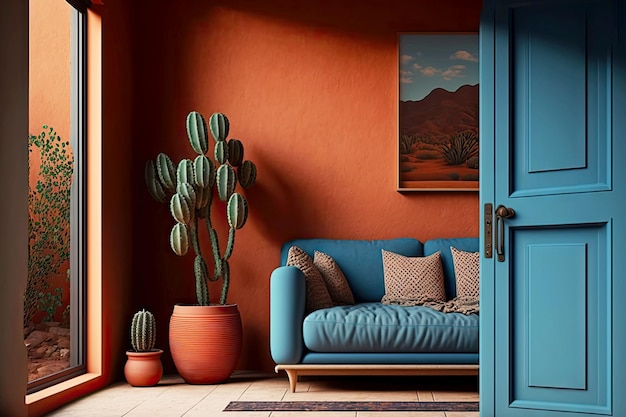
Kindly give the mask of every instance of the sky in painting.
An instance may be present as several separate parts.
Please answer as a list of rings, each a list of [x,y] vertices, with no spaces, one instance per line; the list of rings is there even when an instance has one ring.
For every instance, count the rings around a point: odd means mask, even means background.
[[[400,34],[399,39],[399,89],[401,101],[416,101],[421,100],[435,88],[440,87],[451,92],[456,91],[460,86],[468,84],[473,85],[477,84],[479,75],[478,50],[478,35],[472,34],[455,35],[427,34]]]

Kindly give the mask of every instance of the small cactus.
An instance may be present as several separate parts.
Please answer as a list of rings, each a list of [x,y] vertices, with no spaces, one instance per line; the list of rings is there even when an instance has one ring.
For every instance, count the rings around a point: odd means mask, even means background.
[[[219,300],[220,305],[226,303],[230,279],[230,270],[228,262],[233,250],[236,231],[245,225],[248,215],[248,204],[246,198],[236,191],[238,185],[246,190],[255,183],[257,171],[254,163],[244,159],[244,147],[239,139],[228,139],[230,125],[227,117],[221,113],[213,113],[208,124],[199,112],[191,112],[187,117],[186,126],[189,143],[197,155],[193,160],[183,159],[176,166],[167,155],[160,153],[155,160],[146,162],[145,177],[150,195],[158,201],[169,204],[171,214],[176,222],[170,233],[170,247],[179,256],[185,255],[190,247],[195,251],[194,271],[198,304],[207,306],[210,302],[207,281],[222,280],[222,288]],[[217,233],[211,222],[211,209],[214,193],[225,203],[226,216],[229,228],[225,250],[221,252]],[[199,242],[199,222],[205,220],[215,267],[214,276],[210,276]],[[215,145],[212,153],[214,160],[210,159],[208,132],[213,136]]]
[[[416,141],[415,135],[411,135],[403,133],[400,135],[399,142],[399,153],[402,154],[407,154],[411,153],[411,150],[413,145]]]
[[[479,149],[478,137],[473,131],[464,131],[450,137],[450,142],[440,146],[440,151],[445,161],[448,165],[460,165],[466,162],[470,158],[478,155]]]
[[[137,352],[146,352],[154,349],[156,338],[156,324],[154,316],[150,311],[143,309],[142,311],[138,311],[133,317],[130,331],[132,348]]]

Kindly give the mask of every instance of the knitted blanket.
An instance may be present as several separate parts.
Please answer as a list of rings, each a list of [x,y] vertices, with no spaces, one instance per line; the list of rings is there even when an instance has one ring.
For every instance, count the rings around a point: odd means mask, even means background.
[[[459,297],[446,301],[437,300],[423,296],[416,298],[393,299],[385,295],[380,302],[383,304],[392,304],[404,306],[414,306],[421,305],[446,313],[457,312],[465,315],[478,314],[479,312],[479,301],[478,297]]]

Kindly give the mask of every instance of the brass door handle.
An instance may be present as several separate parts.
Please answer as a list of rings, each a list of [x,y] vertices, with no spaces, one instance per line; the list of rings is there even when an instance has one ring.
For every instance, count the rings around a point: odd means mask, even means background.
[[[500,204],[496,209],[495,213],[496,217],[495,228],[495,242],[497,257],[498,262],[503,262],[505,258],[504,255],[504,219],[511,218],[515,216],[515,212],[512,208],[508,208]]]
[[[510,218],[514,217],[515,213],[515,212],[512,208],[508,208],[502,205],[499,205],[496,210],[496,216],[498,216],[502,218]]]

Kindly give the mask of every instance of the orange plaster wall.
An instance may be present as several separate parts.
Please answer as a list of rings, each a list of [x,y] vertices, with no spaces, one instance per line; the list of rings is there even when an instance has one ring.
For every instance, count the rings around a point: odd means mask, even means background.
[[[88,129],[99,130],[102,136],[101,152],[102,176],[101,202],[102,214],[101,234],[102,276],[102,371],[107,381],[123,378],[123,369],[126,359],[125,352],[128,348],[130,317],[132,317],[133,283],[137,278],[133,273],[132,268],[135,251],[131,237],[136,192],[132,179],[133,163],[132,106],[132,68],[134,60],[129,45],[131,23],[129,2],[125,0],[107,0],[103,6],[93,6],[94,10],[102,16],[101,37],[102,58],[101,69],[102,88],[99,99],[101,118],[101,125],[88,127]]]
[[[149,7],[135,6],[131,31],[134,69],[131,173],[133,214],[131,230],[133,270],[133,306],[154,310],[158,323],[158,344],[167,351],[167,323],[175,302],[194,302],[192,257],[178,258],[168,249],[168,234],[173,223],[166,206],[153,201],[146,192],[143,177],[144,163],[159,152],[166,152],[175,160],[194,156],[186,140],[184,121],[189,110],[198,110],[208,117],[213,111],[225,112],[231,121],[231,136],[243,140],[247,157],[258,165],[257,185],[245,192],[251,209],[248,224],[238,233],[231,265],[232,279],[229,301],[239,305],[244,325],[244,349],[238,368],[270,371],[274,367],[269,354],[269,276],[278,263],[281,243],[294,238],[382,239],[408,236],[424,240],[437,237],[478,236],[478,195],[474,192],[421,192],[404,194],[396,192],[397,66],[397,32],[477,32],[481,1],[408,2],[400,0],[350,2],[294,0],[255,1],[195,0],[180,2],[154,0]],[[166,351],[166,372],[174,370]],[[212,286],[213,302],[219,290]]]
[[[29,5],[29,22],[30,26],[29,37],[29,57],[30,61],[29,82],[29,132],[33,134],[39,134],[44,124],[54,127],[58,134],[68,141],[70,136],[70,14],[71,6],[64,2],[53,1],[43,2],[30,0]]]

